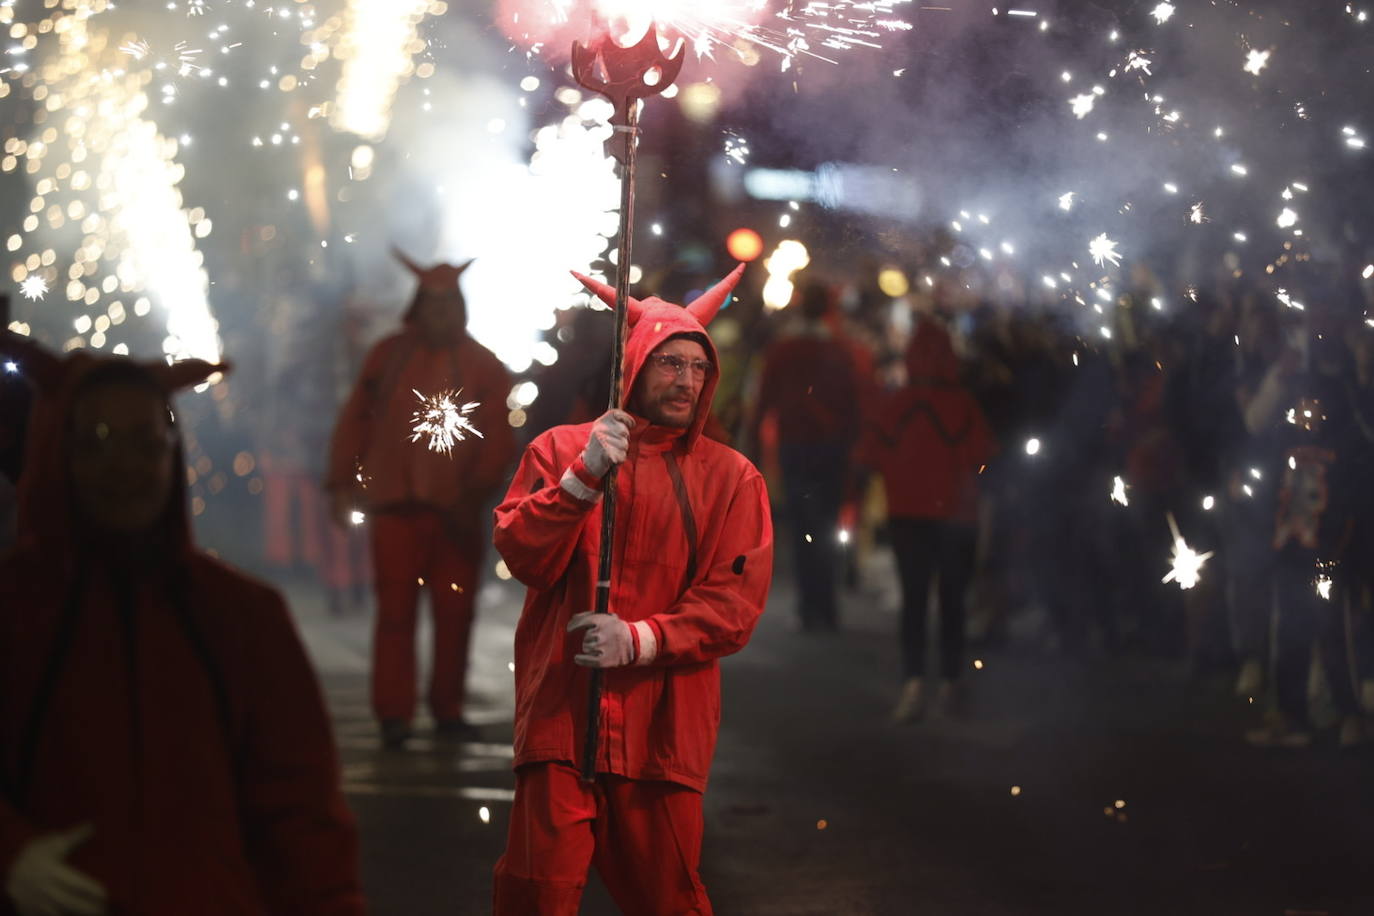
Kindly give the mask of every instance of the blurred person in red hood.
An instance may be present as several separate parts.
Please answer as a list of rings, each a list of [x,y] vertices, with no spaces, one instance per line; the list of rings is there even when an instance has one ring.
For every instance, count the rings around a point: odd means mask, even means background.
[[[514,576],[529,587],[515,639],[517,785],[506,851],[494,870],[496,914],[576,915],[589,867],[594,864],[622,911],[637,914],[711,914],[711,907],[698,873],[703,826],[702,803],[720,715],[719,658],[744,648],[763,609],[771,578],[772,534],[766,489],[760,473],[742,455],[702,434],[718,377],[716,349],[704,329],[738,282],[742,267],[686,308],[656,299],[630,300],[623,384],[625,410],[609,410],[593,423],[555,427],[532,441],[496,514],[495,544]],[[614,562],[609,614],[592,614],[600,546],[604,475],[616,465]],[[584,783],[575,765],[584,749],[591,668],[603,669],[596,781]],[[615,290],[588,278],[579,279],[610,304]]]
[[[861,387],[851,344],[833,330],[831,291],[823,284],[813,283],[801,289],[795,305],[789,307],[782,333],[765,352],[755,411],[755,426],[771,414],[777,418],[778,451],[800,626],[806,632],[838,630],[839,520],[848,464],[857,434]]]
[[[416,624],[420,590],[428,586],[433,617],[433,659],[427,700],[440,739],[472,739],[477,731],[464,719],[465,685],[475,601],[484,550],[484,506],[504,478],[515,447],[505,405],[513,384],[507,371],[494,354],[466,334],[467,307],[458,282],[470,263],[423,268],[400,256],[420,283],[401,330],[377,343],[368,354],[356,386],[340,414],[333,434],[327,482],[339,525],[349,524],[353,512],[364,511],[371,539],[377,611],[373,641],[371,699],[386,748],[401,748],[409,737],[417,699]],[[457,390],[456,403],[478,402],[471,424],[482,434],[459,443],[449,454],[437,452],[412,439],[413,416],[419,404],[416,394],[431,396]]]
[[[340,790],[335,748],[318,686],[281,596],[195,549],[187,517],[183,452],[170,405],[171,391],[200,382],[219,368],[196,360],[170,365],[75,355],[63,361],[33,351],[25,368],[40,390],[30,426],[16,547],[0,560],[0,870],[7,898],[0,912],[164,916],[267,913],[353,916],[364,911],[357,870],[357,832]]]
[[[907,385],[878,395],[868,412],[856,454],[856,464],[879,470],[885,482],[891,538],[897,561],[902,595],[901,640],[904,683],[893,718],[902,723],[920,717],[925,705],[927,602],[932,576],[939,582],[941,704],[948,706],[955,698],[963,667],[965,595],[974,573],[979,474],[996,449],[991,430],[976,399],[960,380],[959,363],[946,330],[932,319],[921,320],[906,353]]]

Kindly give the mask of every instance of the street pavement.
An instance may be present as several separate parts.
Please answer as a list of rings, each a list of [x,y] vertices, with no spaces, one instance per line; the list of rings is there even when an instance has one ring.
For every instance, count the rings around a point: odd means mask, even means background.
[[[702,874],[719,916],[1001,916],[1013,914],[1216,914],[1298,916],[1374,914],[1374,760],[1369,751],[1340,752],[1329,742],[1305,751],[1259,751],[1244,745],[1242,733],[1258,721],[1263,699],[1232,698],[1224,679],[1189,682],[1177,664],[1155,659],[1067,658],[1030,651],[1025,640],[970,658],[963,713],[899,727],[887,719],[897,690],[896,597],[891,569],[879,559],[865,570],[862,589],[846,593],[843,632],[821,637],[795,632],[790,584],[780,574],[767,612],[747,650],[723,662],[724,712],[708,796]],[[490,872],[502,848],[511,799],[512,639],[523,589],[493,576],[482,588],[470,679],[470,718],[482,728],[482,742],[450,747],[430,741],[425,719],[405,752],[381,751],[367,705],[368,612],[332,618],[312,589],[300,582],[286,586],[328,696],[342,754],[345,790],[360,823],[364,879],[373,913],[418,916],[490,912]],[[593,877],[581,912],[594,916],[619,912]]]

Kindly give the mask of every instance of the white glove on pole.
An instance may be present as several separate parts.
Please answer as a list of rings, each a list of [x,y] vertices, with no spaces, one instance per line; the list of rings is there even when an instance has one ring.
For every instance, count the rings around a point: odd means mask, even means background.
[[[600,668],[619,667],[629,665],[635,660],[634,641],[629,624],[610,613],[582,612],[572,616],[567,628],[568,632],[585,629],[581,653],[574,656],[574,663],[585,667]]]
[[[635,420],[623,410],[610,409],[595,421],[582,455],[583,462],[589,471],[598,478],[604,476],[612,466],[622,463],[627,458],[630,430]]]
[[[66,864],[65,859],[71,851],[93,835],[93,826],[89,823],[66,831],[43,834],[28,842],[18,853],[7,876],[6,890],[20,916],[102,916],[107,913],[107,895],[104,887],[86,875]]]

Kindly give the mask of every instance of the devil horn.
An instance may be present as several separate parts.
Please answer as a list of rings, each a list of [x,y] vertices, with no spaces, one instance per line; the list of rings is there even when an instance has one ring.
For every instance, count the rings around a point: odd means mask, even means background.
[[[459,277],[475,262],[475,257],[462,263],[456,267],[456,272]]]
[[[576,271],[571,271],[572,275],[580,281],[586,288],[613,309],[616,302],[616,292],[614,288],[601,281],[591,278]],[[627,297],[629,324],[635,324],[644,307],[642,303],[633,297]]]
[[[170,364],[162,363],[154,363],[147,366],[150,372],[167,391],[171,392],[201,384],[216,373],[227,373],[232,368],[228,362],[211,363],[201,359],[185,359]]]
[[[392,249],[393,256],[403,264],[410,272],[418,277],[424,273],[424,269],[397,247],[393,246]]]
[[[704,327],[708,325],[728,299],[742,276],[746,265],[740,262],[733,271],[707,291],[687,305],[687,309]]]

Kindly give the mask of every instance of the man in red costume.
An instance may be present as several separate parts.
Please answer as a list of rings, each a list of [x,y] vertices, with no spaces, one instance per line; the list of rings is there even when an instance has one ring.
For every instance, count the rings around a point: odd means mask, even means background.
[[[365,911],[357,871],[357,833],[341,794],[335,750],[319,688],[280,595],[194,549],[187,517],[183,452],[170,409],[170,392],[201,381],[218,368],[199,361],[171,365],[75,355],[63,361],[30,347],[24,369],[38,389],[20,486],[19,540],[0,565],[0,913],[169,916],[260,913],[357,916]]]
[[[416,618],[420,589],[428,586],[434,622],[433,655],[428,702],[440,738],[469,739],[476,731],[463,718],[469,643],[484,543],[483,506],[503,479],[515,446],[505,407],[513,383],[497,357],[466,334],[467,311],[458,281],[470,263],[422,268],[402,258],[420,284],[401,331],[380,341],[369,351],[360,377],[338,420],[333,436],[327,484],[340,525],[356,510],[365,510],[371,536],[377,608],[373,645],[372,703],[385,747],[400,748],[409,737],[416,703]],[[448,454],[431,450],[422,442],[412,442],[413,416],[420,403],[415,393],[430,396],[457,390],[462,402],[479,402],[471,423],[482,435],[462,442]]]
[[[496,914],[576,914],[589,866],[594,864],[623,911],[638,914],[711,914],[711,907],[698,873],[703,826],[702,801],[720,716],[718,659],[745,646],[764,607],[771,577],[772,533],[766,488],[759,472],[739,453],[701,435],[717,381],[716,350],[704,329],[738,281],[744,266],[685,308],[657,299],[629,300],[629,330],[623,366],[626,411],[610,410],[590,424],[554,427],[530,443],[496,519],[495,544],[514,576],[530,587],[515,637],[516,682],[515,761],[517,785],[506,851],[494,870]],[[600,543],[603,476],[617,465],[613,579],[609,614],[592,614]],[[590,668],[604,669],[596,781],[585,784],[574,765],[584,749]],[[614,289],[579,276],[603,300],[614,303]]]

